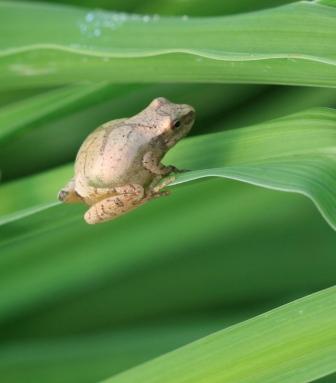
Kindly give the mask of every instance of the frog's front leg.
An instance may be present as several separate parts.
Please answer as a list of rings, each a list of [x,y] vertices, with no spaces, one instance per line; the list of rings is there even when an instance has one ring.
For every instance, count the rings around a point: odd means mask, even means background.
[[[173,166],[166,166],[161,163],[160,164],[159,158],[154,152],[150,151],[146,153],[145,154],[142,161],[144,167],[152,173],[156,175],[159,175],[164,176],[170,174],[171,172],[175,172],[179,171]]]
[[[116,187],[113,191],[119,193],[116,195],[112,195],[101,200],[92,205],[89,210],[85,213],[84,217],[87,223],[92,224],[100,223],[111,220],[125,213],[130,211],[143,204],[149,198],[144,198],[144,190],[141,185],[133,184],[129,184],[120,187]]]

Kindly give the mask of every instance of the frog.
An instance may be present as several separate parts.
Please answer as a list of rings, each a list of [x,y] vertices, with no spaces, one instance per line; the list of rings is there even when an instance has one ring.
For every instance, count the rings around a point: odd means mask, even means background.
[[[195,110],[191,105],[174,103],[163,97],[157,97],[145,109],[131,117],[112,120],[101,125],[87,136],[80,147],[75,160],[74,169],[74,175],[58,194],[59,201],[66,203],[74,203],[81,202],[87,205],[88,209],[83,216],[87,224],[96,224],[112,220],[134,209],[155,198],[170,194],[165,188],[174,180],[176,174],[181,171],[173,165],[166,166],[161,162],[166,153],[184,137],[188,134],[195,121]]]

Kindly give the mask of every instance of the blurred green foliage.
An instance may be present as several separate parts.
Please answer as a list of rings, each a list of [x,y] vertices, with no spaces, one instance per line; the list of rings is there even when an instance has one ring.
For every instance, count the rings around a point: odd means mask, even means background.
[[[186,184],[175,188],[169,198],[156,201],[116,221],[96,227],[88,227],[82,220],[84,206],[57,206],[0,227],[0,378],[5,383],[72,382],[91,383],[108,377],[220,329],[335,283],[336,258],[336,237],[308,201],[299,196],[265,190],[231,181],[213,180]],[[56,195],[69,173],[69,167],[60,167],[52,173],[36,174],[73,161],[81,141],[93,128],[108,120],[136,113],[153,98],[162,95],[176,102],[187,102],[195,106],[198,115],[192,136],[250,125],[316,106],[336,107],[336,90],[332,88],[314,88],[256,85],[198,84],[108,84],[104,84],[91,84],[92,89],[78,98],[63,98],[64,88],[40,87],[0,90],[0,130],[1,215],[33,209]],[[126,12],[167,15],[213,16],[254,10],[284,4],[290,1],[245,0],[241,1],[168,0],[162,1],[74,0],[59,2],[82,7],[103,8]],[[330,376],[317,382],[332,383],[336,377]],[[37,107],[50,99],[49,110]],[[32,105],[36,106],[36,114],[29,115]]]

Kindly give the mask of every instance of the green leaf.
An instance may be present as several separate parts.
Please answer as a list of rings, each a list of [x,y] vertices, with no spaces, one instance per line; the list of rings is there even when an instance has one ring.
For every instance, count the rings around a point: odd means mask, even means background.
[[[55,202],[57,192],[72,174],[71,166],[0,187],[0,199],[7,202],[0,206],[3,215],[2,220],[0,246],[2,267],[0,293],[0,317],[6,318],[50,296],[61,295],[66,286],[81,286],[87,278],[101,281],[132,269],[136,263],[169,253],[171,246],[181,249],[188,248],[191,238],[202,237],[205,225],[212,235],[208,242],[203,240],[204,251],[211,248],[212,238],[220,228],[220,236],[240,235],[250,225],[267,224],[271,208],[276,212],[273,225],[280,220],[279,215],[283,214],[291,223],[286,222],[286,227],[299,227],[304,230],[303,243],[308,229],[314,236],[319,231],[309,219],[300,220],[307,214],[296,208],[285,197],[282,203],[272,197],[263,197],[257,202],[256,192],[238,193],[235,188],[230,192],[227,184],[199,183],[190,185],[188,189],[178,188],[170,198],[154,201],[115,221],[96,227],[89,227],[83,221],[84,206],[56,206],[43,210],[42,204]],[[334,186],[335,178],[334,156],[336,139],[336,111],[331,109],[314,109],[253,127],[189,138],[182,141],[169,153],[166,160],[181,168],[196,169],[190,172],[179,175],[175,183],[181,183],[202,177],[223,176],[271,188],[294,191],[311,196],[331,223],[335,222]],[[325,243],[323,249],[319,243],[319,251],[334,259],[334,236],[324,228]],[[139,305],[133,304],[135,312],[141,315],[144,305],[152,303],[149,299],[144,299]],[[282,277],[270,282],[269,290],[282,289]],[[171,302],[157,303],[159,310],[178,304],[175,294]],[[323,278],[315,281],[318,287],[334,278],[323,272]],[[132,307],[112,313],[117,322]],[[286,252],[294,271],[293,254],[297,253],[295,246]],[[126,250],[130,233],[137,252]],[[273,236],[269,233],[268,252],[276,253],[272,243]],[[179,233],[179,239],[171,243],[168,233]],[[37,214],[26,214],[28,209],[41,209]],[[164,217],[164,226],[156,225],[160,217]],[[67,246],[58,254],[59,242]],[[293,273],[291,281],[296,284],[297,273]],[[254,287],[261,293],[263,283],[260,275],[260,288]],[[82,256],[83,252],[89,255],[90,262]],[[221,250],[213,250],[214,254],[223,254]],[[112,288],[109,297],[116,293],[116,289]],[[197,277],[190,286],[197,286]],[[25,217],[18,218],[21,209]],[[297,222],[293,216],[293,209],[297,214]],[[111,257],[111,243],[113,243],[113,257]],[[202,246],[197,242],[197,252]],[[139,220],[147,224],[139,226]],[[278,258],[284,258],[281,250]],[[302,272],[302,263],[298,263],[299,268]],[[88,303],[85,296],[83,307]],[[228,283],[233,280],[227,275]]]
[[[95,382],[149,360],[220,329],[225,325],[231,324],[243,319],[241,315],[233,315],[220,318],[216,315],[210,318],[202,319],[196,319],[192,316],[187,319],[175,324],[167,323],[161,323],[154,328],[148,326],[128,327],[100,334],[71,336],[54,339],[17,341],[17,342],[0,346],[0,373],[3,381],[7,383],[13,383],[21,381],[28,382],[60,382],[64,383],[83,382]],[[12,367],[20,364],[20,369]]]
[[[106,383],[126,383],[130,382],[149,383],[180,383],[204,383],[226,382],[235,383],[306,383],[336,371],[336,286],[298,300],[204,338],[154,360],[107,380]]]
[[[329,6],[336,6],[336,1],[334,0],[316,0],[317,3],[323,4]]]
[[[170,18],[120,14],[100,11],[88,11],[72,7],[6,2],[0,2],[0,23],[2,30],[0,41],[0,79],[3,87],[8,87],[64,84],[79,81],[143,82],[172,81],[298,84],[336,87],[336,48],[334,42],[336,38],[336,9],[312,2],[303,1],[272,9],[233,16],[210,18]],[[13,16],[17,20],[15,24],[11,22]],[[34,28],[38,21],[40,28]]]
[[[168,316],[172,313],[184,313],[188,310],[203,312],[205,308],[242,305],[273,299],[304,292],[310,292],[330,285],[334,281],[336,237],[305,199],[284,193],[277,193],[236,183],[213,180],[176,188],[171,196],[154,201],[114,221],[93,227],[83,222],[84,206],[57,206],[0,226],[0,319],[3,337],[46,337],[90,331],[127,323],[137,324],[145,318]],[[53,180],[51,171],[48,177],[40,178],[41,186]],[[25,189],[25,181],[15,182],[16,190]],[[56,191],[50,186],[51,196]],[[1,200],[7,197],[2,193]]]
[[[8,138],[16,135],[19,133],[46,121],[49,121],[54,118],[59,118],[60,114],[70,113],[79,108],[83,108],[94,103],[94,99],[108,87],[103,84],[97,84],[84,87],[78,86],[71,86],[50,91],[19,102],[13,103],[1,109],[0,110],[0,144],[3,144]]]
[[[8,107],[0,109],[0,162],[3,182],[18,177],[47,169],[74,159],[80,144],[93,128],[108,120],[133,115],[160,94],[179,103],[188,102],[197,109],[197,121],[191,135],[250,125],[320,105],[332,107],[336,106],[336,89],[330,88],[285,87],[271,89],[265,86],[209,84],[191,84],[125,85],[110,85],[100,87],[96,85],[72,86],[72,91],[68,89],[45,92],[46,103],[42,96],[28,98],[23,101],[13,103]],[[217,123],[223,120],[223,126]],[[46,146],[46,141],[53,144]],[[1,139],[2,131],[5,139]],[[242,107],[245,113],[240,113]]]
[[[207,2],[204,0],[191,0],[187,1],[173,0],[163,0],[159,2],[145,1],[138,5],[137,11],[143,13],[157,13],[167,15],[182,15],[186,14],[192,16],[216,16],[225,14],[240,13],[252,11],[264,8],[269,8],[292,2],[291,0],[255,0],[252,2],[249,0],[241,0],[238,2],[234,0],[212,0],[211,2]],[[106,3],[107,8],[113,9],[113,7],[109,6],[110,1]]]
[[[189,1],[58,0],[62,2],[147,14],[131,15],[65,6],[0,0],[0,161],[3,179],[0,189],[0,375],[5,382],[92,382],[122,371],[207,334],[242,319],[334,284],[336,236],[304,194],[313,200],[327,220],[335,227],[335,110],[317,109],[272,121],[268,120],[315,106],[335,107],[335,9],[331,0],[304,2],[243,15],[221,17],[222,12],[236,12],[283,4],[291,0]],[[197,107],[197,121],[191,135],[205,135],[184,140],[164,160],[190,172],[177,175],[171,197],[158,199],[104,225],[89,226],[83,221],[84,205],[60,205],[55,194],[72,175],[73,164],[13,182],[5,181],[72,161],[80,143],[90,130],[107,120],[133,114],[158,95]],[[177,381],[192,381],[201,368],[202,382],[217,381],[304,383],[335,370],[335,295],[306,307],[264,316],[230,330],[221,348],[221,332],[201,342],[203,350],[193,348],[175,352],[144,367],[124,373],[132,381]],[[274,83],[323,86],[327,88],[244,86],[223,86],[223,82]],[[231,132],[225,130],[263,122],[267,123]],[[336,374],[323,377],[323,382],[333,382]],[[265,188],[295,192],[282,194]],[[214,354],[210,343],[219,345]],[[162,15],[190,15],[169,18]],[[222,374],[234,374],[225,380]]]
[[[198,126],[192,131],[197,134],[201,127],[206,131],[210,129],[209,125],[229,109],[261,92],[264,87],[259,87],[244,85],[239,86],[216,84],[203,85],[199,84],[117,85],[113,84],[103,85],[97,85],[71,86],[47,92],[42,96],[32,97],[0,109],[0,161],[3,181],[7,181],[12,178],[47,169],[59,165],[74,159],[79,146],[83,140],[93,129],[102,123],[112,119],[133,115],[140,110],[155,97],[162,95],[181,104],[187,100],[198,109],[197,118]],[[327,99],[332,102],[334,89],[320,88],[321,97],[316,97],[315,104]],[[204,97],[211,104],[204,108]],[[46,145],[46,141],[53,144]]]
[[[47,91],[51,89],[44,87],[40,88],[31,88],[21,89],[3,90],[5,91],[0,90],[0,107],[3,108],[3,107],[15,102],[22,101],[22,100],[30,98],[34,96],[41,95],[42,93],[49,92]],[[50,88],[53,89],[55,88]]]
[[[56,3],[78,5],[82,6],[109,9],[114,11],[158,14],[163,15],[186,15],[199,16],[203,17],[209,15],[219,15],[229,13],[239,13],[268,7],[268,8],[291,2],[293,0],[255,0],[252,4],[250,0],[241,0],[238,2],[235,0],[227,0],[224,2],[221,0],[213,0],[209,3],[203,0],[190,0],[186,1],[176,0],[162,0],[159,2],[154,2],[150,0],[144,0],[140,2],[137,0],[129,0],[126,2],[123,0],[93,0],[67,0],[52,0],[47,3]]]
[[[178,150],[167,154],[167,161],[177,163],[182,168],[196,170],[179,175],[174,184],[181,183],[204,177],[214,176],[230,178],[274,189],[300,193],[310,198],[316,205],[331,226],[336,230],[336,159],[335,155],[336,135],[336,110],[321,108],[303,112],[279,119],[250,128],[236,130],[209,135],[194,137],[181,143]]]
[[[334,155],[336,142],[336,110],[324,108],[310,110],[271,121],[254,127],[194,137],[182,141],[175,150],[168,153],[166,161],[178,164],[180,168],[193,170],[178,175],[172,185],[207,177],[223,177],[242,181],[273,189],[300,193],[310,198],[316,205],[329,224],[336,230],[336,159]]]

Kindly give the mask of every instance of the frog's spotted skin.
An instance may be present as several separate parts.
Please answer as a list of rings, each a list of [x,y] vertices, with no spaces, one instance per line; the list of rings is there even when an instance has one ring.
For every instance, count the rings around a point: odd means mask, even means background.
[[[175,104],[161,97],[152,101],[148,107],[138,114],[130,118],[114,120],[104,124],[91,133],[86,139],[79,150],[75,163],[75,176],[59,193],[58,198],[65,203],[83,202],[90,206],[84,217],[87,223],[92,224],[103,222],[113,219],[141,205],[151,199],[167,193],[160,191],[167,183],[163,185],[159,184],[161,178],[177,170],[174,166],[165,166],[160,162],[166,152],[188,133],[194,123],[195,111],[191,106],[184,104]]]

